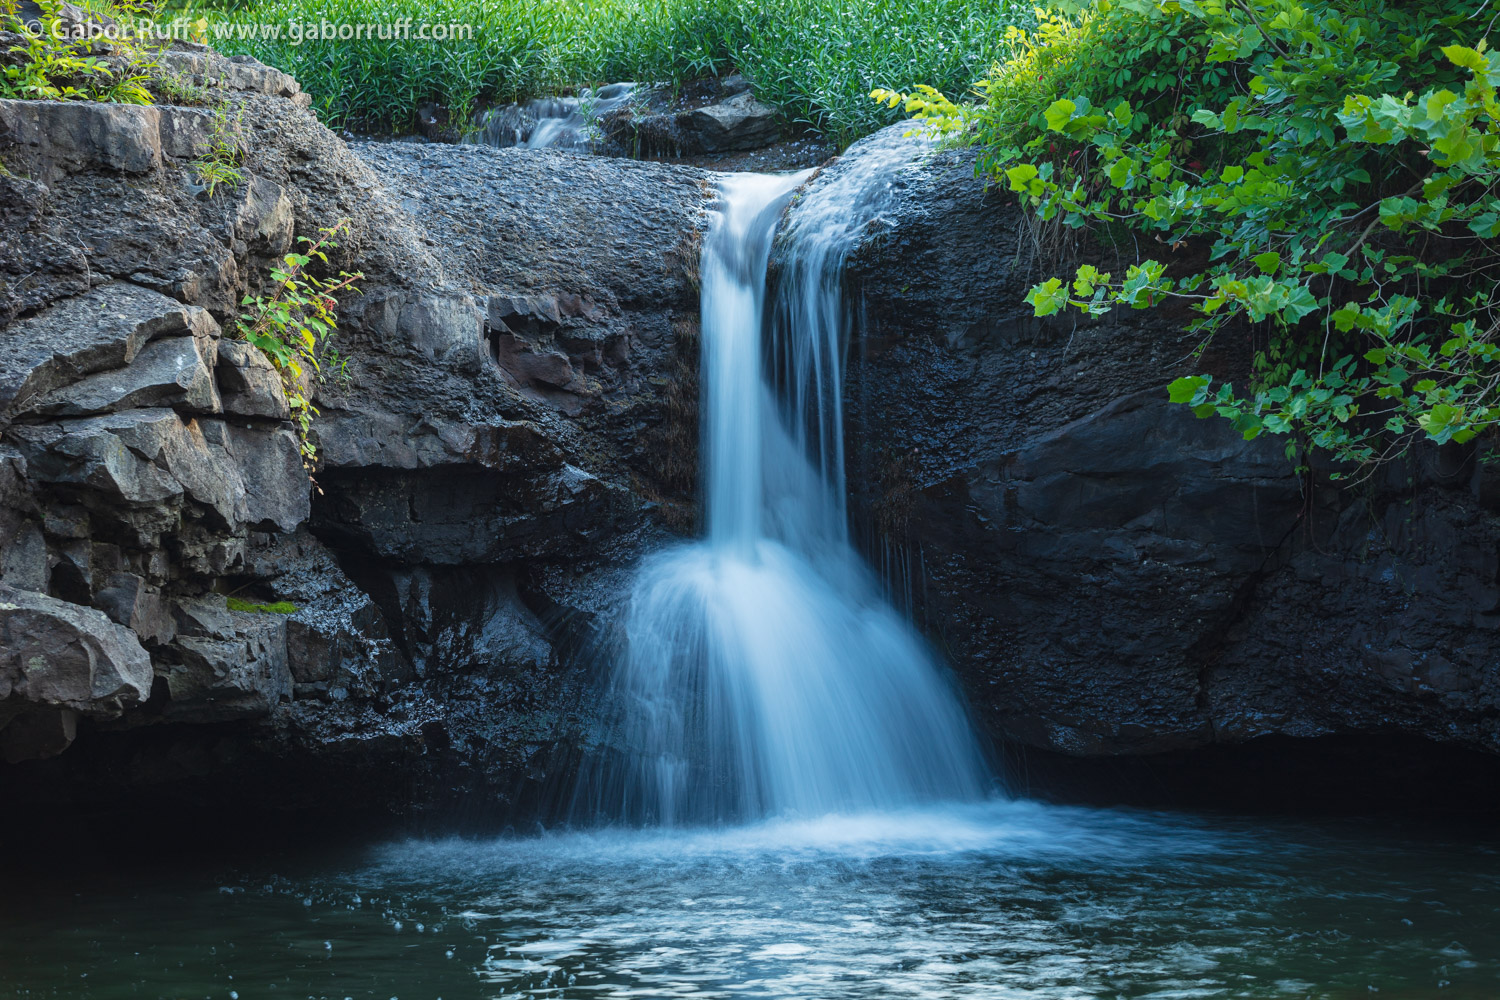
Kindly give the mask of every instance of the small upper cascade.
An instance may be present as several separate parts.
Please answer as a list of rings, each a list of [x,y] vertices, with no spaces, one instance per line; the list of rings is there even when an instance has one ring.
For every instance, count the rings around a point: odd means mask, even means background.
[[[597,89],[583,88],[577,96],[545,97],[492,109],[484,115],[479,129],[467,140],[498,147],[554,148],[588,151],[601,139],[597,123],[607,114],[629,104],[637,90],[637,85],[631,81],[606,85]]]

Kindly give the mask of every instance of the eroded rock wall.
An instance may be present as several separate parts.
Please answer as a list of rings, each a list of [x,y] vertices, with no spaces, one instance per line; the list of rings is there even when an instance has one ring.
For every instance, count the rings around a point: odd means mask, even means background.
[[[1244,330],[1221,333],[1199,362],[1183,316],[1165,312],[1126,313],[1100,322],[1038,322],[1022,300],[1027,288],[1065,266],[1038,258],[1036,240],[1009,196],[975,180],[972,153],[948,150],[904,177],[901,205],[854,251],[850,277],[866,303],[848,372],[851,482],[878,561],[889,548],[910,559],[909,583],[921,620],[958,670],[977,713],[997,739],[1079,755],[1139,754],[1242,741],[1262,736],[1404,735],[1497,752],[1500,748],[1500,523],[1493,477],[1473,449],[1421,450],[1411,461],[1357,486],[1334,484],[1322,472],[1299,478],[1277,437],[1244,442],[1225,420],[1201,420],[1165,399],[1169,381],[1201,370],[1233,379],[1247,370],[1250,337]],[[1122,271],[1106,250],[1100,267]]]
[[[693,269],[707,192],[701,172],[564,154],[398,144],[349,146],[318,123],[293,80],[265,66],[182,45],[167,56],[181,73],[224,88],[243,150],[242,179],[209,194],[194,169],[215,128],[207,109],[0,101],[0,572],[0,792],[14,801],[87,802],[227,791],[280,805],[419,807],[472,795],[499,802],[545,774],[557,743],[577,743],[592,723],[590,647],[619,590],[611,581],[650,540],[693,523],[694,442],[697,327]],[[362,271],[361,293],[344,303],[336,367],[316,387],[318,465],[304,469],[278,372],[234,333],[240,299],[268,288],[270,266],[305,237],[347,218],[329,267]],[[255,605],[287,601],[296,611],[234,610],[230,597]]]

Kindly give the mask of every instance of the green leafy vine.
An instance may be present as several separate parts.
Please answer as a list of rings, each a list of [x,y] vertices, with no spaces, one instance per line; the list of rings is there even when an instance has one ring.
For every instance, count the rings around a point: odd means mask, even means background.
[[[944,132],[982,143],[981,167],[1042,221],[1073,229],[1120,227],[1151,235],[1157,247],[1206,250],[1207,265],[1184,275],[1169,256],[1139,260],[1117,275],[1088,264],[1034,286],[1027,298],[1039,317],[1071,310],[1097,316],[1121,307],[1144,309],[1175,299],[1189,306],[1205,342],[1229,323],[1246,323],[1264,336],[1248,385],[1236,386],[1203,372],[1174,380],[1169,397],[1201,415],[1228,417],[1247,439],[1266,433],[1290,436],[1289,453],[1309,444],[1366,470],[1421,440],[1466,442],[1500,421],[1500,113],[1500,57],[1473,38],[1475,3],[1275,0],[1102,0],[1074,16],[1050,13],[1035,32],[1018,34],[1016,56],[979,85],[980,103],[958,106],[936,92],[875,93]]]
[[[329,343],[337,331],[338,294],[358,290],[356,283],[364,278],[363,272],[339,271],[337,277],[327,281],[307,271],[314,260],[328,265],[327,250],[339,246],[334,238],[350,225],[346,218],[334,226],[320,229],[318,238],[300,237],[306,252],[285,254],[281,265],[272,270],[273,291],[268,295],[246,295],[237,325],[239,336],[267,356],[280,374],[305,466],[311,472],[317,461],[317,448],[310,436],[313,420],[320,413],[312,401],[312,384],[323,376],[326,361],[333,361],[330,370],[342,370],[342,361],[333,354]]]

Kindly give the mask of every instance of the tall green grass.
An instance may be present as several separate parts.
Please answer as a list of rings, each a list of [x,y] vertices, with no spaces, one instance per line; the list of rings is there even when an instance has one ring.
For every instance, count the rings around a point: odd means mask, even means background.
[[[574,86],[621,80],[680,82],[737,68],[752,80],[760,97],[783,108],[793,121],[815,128],[844,143],[900,118],[900,112],[878,106],[866,96],[874,86],[907,91],[916,83],[933,83],[951,94],[966,91],[1004,52],[1006,26],[1032,23],[1029,4],[1015,0],[908,0],[904,4],[865,0],[417,0],[397,6],[389,0],[265,0],[243,10],[206,12],[217,32],[250,23],[389,23],[405,17],[420,23],[473,25],[473,37],[466,41],[433,42],[414,40],[291,41],[210,36],[213,45],[229,54],[248,54],[296,75],[330,124],[402,130],[411,126],[417,105],[433,99],[461,111],[481,101],[505,101]]]

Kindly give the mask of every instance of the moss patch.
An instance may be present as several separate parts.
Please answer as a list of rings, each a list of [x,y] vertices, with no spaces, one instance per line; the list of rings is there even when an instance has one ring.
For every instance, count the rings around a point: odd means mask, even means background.
[[[227,608],[232,611],[253,613],[291,615],[298,610],[297,606],[285,601],[266,604],[256,603],[235,597],[227,597],[226,602]]]

